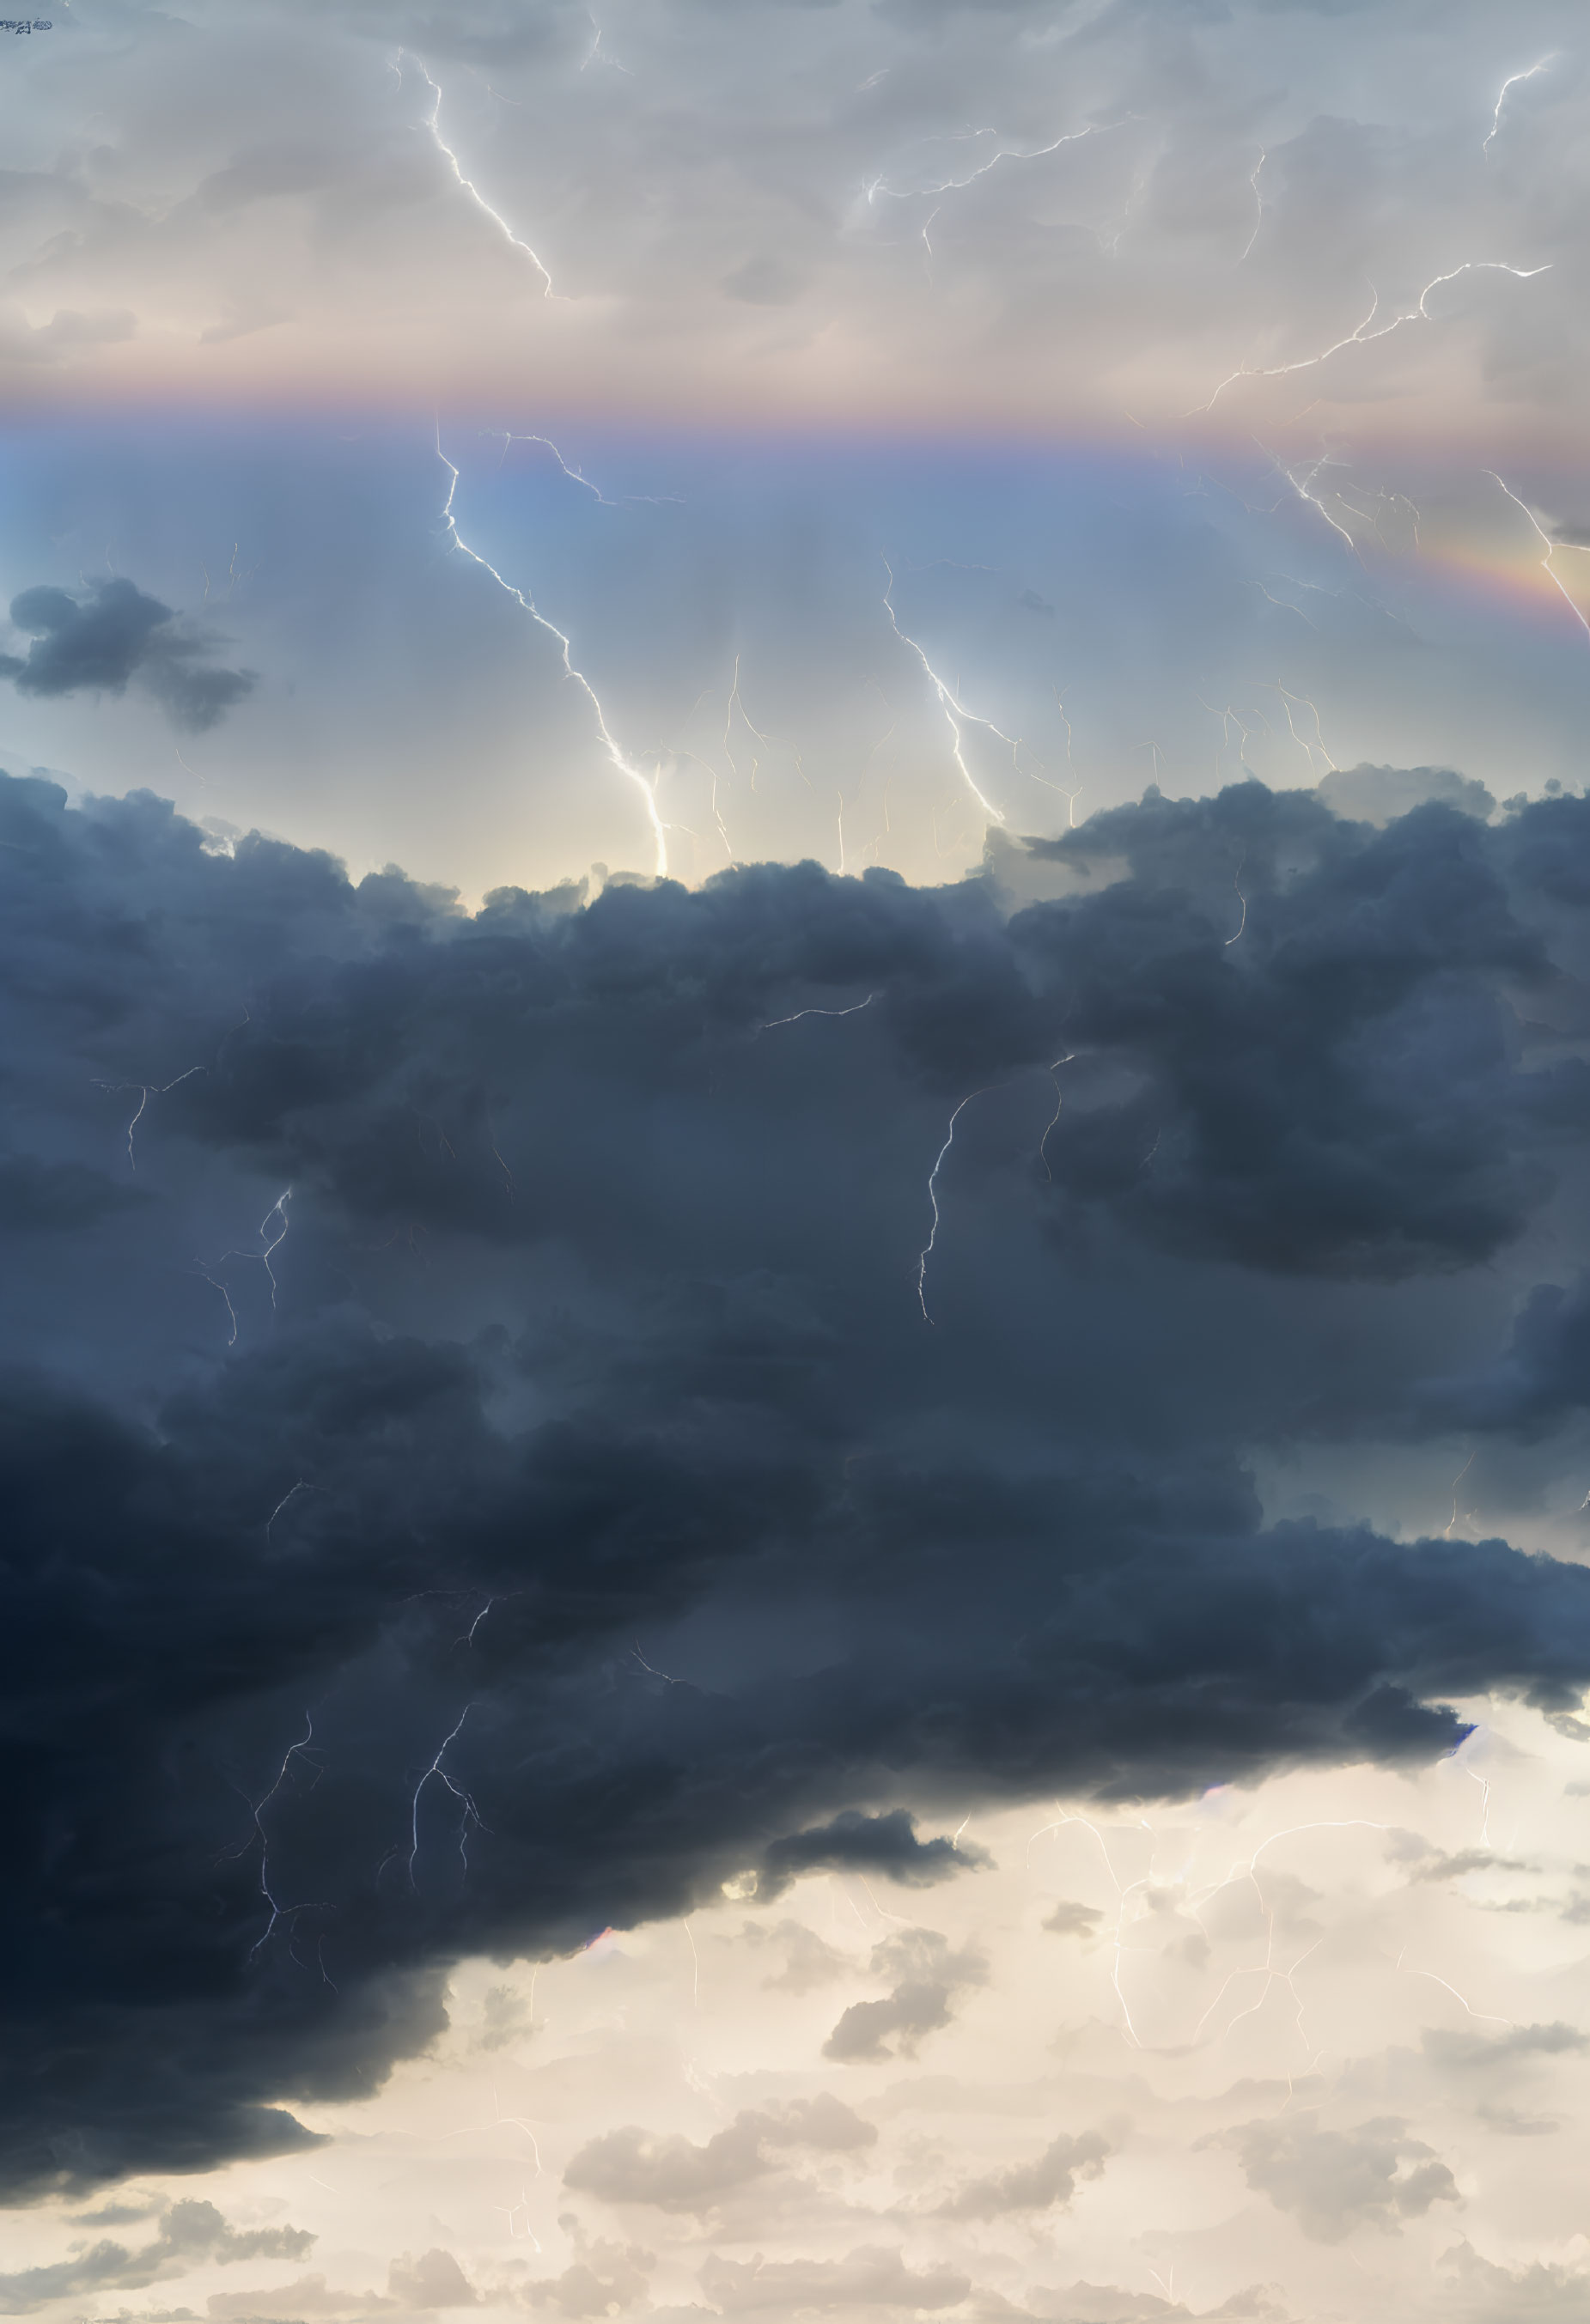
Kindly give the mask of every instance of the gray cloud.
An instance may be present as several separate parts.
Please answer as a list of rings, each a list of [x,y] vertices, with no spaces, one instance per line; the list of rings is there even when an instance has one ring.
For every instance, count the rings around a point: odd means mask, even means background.
[[[1497,1540],[1391,1540],[1366,1526],[1266,1523],[1243,1460],[1252,1446],[1428,1432],[1405,1381],[1495,1355],[1538,1230],[1571,1240],[1590,1080],[1575,1054],[1526,1038],[1517,1008],[1563,1007],[1585,980],[1590,807],[1565,797],[1488,825],[1430,804],[1378,831],[1257,786],[1114,812],[1032,861],[1067,866],[1068,897],[1012,912],[983,879],[932,892],[804,867],[741,871],[700,888],[616,886],[588,908],[502,890],[474,918],[393,872],[352,885],[331,859],[248,836],[226,855],[153,798],[69,808],[48,783],[0,783],[0,959],[9,1085],[35,1192],[59,1169],[58,1231],[6,1213],[5,1680],[28,1772],[5,1783],[15,1944],[3,2154],[10,2185],[38,2189],[311,2144],[291,2104],[359,2094],[440,2029],[446,1965],[462,1954],[572,1950],[597,1930],[682,1911],[754,1865],[951,1868],[938,1832],[976,1798],[1176,1794],[1293,1763],[1428,1757],[1461,1737],[1451,1699],[1499,1685],[1568,1713],[1590,1674],[1590,1582]],[[830,2054],[868,2059],[932,2039],[979,1967],[923,1932],[878,1948],[876,1997],[839,2015]],[[631,2141],[582,2165],[667,2202],[708,2201],[796,2149],[753,2123],[699,2149]],[[1248,918],[1234,945],[1230,890],[1240,860]],[[104,1206],[102,1178],[143,1199]]]
[[[1427,2144],[1408,2135],[1405,2125],[1390,2118],[1364,2122],[1349,2133],[1321,2129],[1313,2116],[1301,2115],[1288,2121],[1253,2122],[1229,2134],[1249,2185],[1297,2218],[1305,2235],[1320,2243],[1337,2242],[1363,2225],[1389,2230],[1403,2219],[1422,2217],[1435,2203],[1461,2201],[1453,2174]]]
[[[1112,2148],[1097,2133],[1086,2133],[1075,2137],[1060,2133],[1033,2162],[968,2181],[939,2208],[945,2217],[962,2218],[988,2218],[1069,2205],[1078,2178],[1095,2178],[1101,2173]]]
[[[747,2313],[771,2308],[794,2313],[854,2308],[899,2308],[932,2312],[960,2304],[971,2289],[969,2279],[945,2264],[933,2264],[916,2271],[906,2264],[899,2247],[862,2246],[837,2261],[734,2262],[712,2255],[700,2271],[705,2295],[726,2313]]]
[[[567,2166],[565,2184],[608,2201],[651,2205],[669,2211],[707,2212],[774,2167],[774,2155],[787,2148],[845,2153],[876,2143],[877,2131],[837,2098],[823,2094],[772,2109],[743,2110],[729,2126],[698,2147],[679,2133],[657,2138],[633,2126],[607,2133],[581,2148]]]
[[[134,678],[160,702],[174,725],[190,733],[208,731],[256,682],[251,672],[208,666],[200,660],[218,641],[205,632],[181,627],[171,609],[143,593],[131,581],[117,577],[94,583],[84,598],[47,585],[25,590],[10,602],[12,625],[33,637],[26,656],[0,655],[0,676],[11,678],[23,693],[52,697],[85,690],[122,693]]]
[[[924,1887],[987,1861],[985,1853],[970,1843],[964,1848],[946,1836],[921,1841],[916,1836],[913,1819],[906,1810],[895,1809],[872,1816],[849,1809],[826,1824],[775,1840],[765,1852],[757,1877],[757,1897],[774,1899],[798,1877],[819,1870],[875,1871],[905,1886]]]
[[[190,2199],[172,2203],[162,2214],[158,2233],[151,2242],[133,2250],[106,2237],[68,2261],[0,2276],[0,2313],[23,2314],[62,2298],[108,2290],[142,2287],[181,2272],[203,2260],[224,2264],[260,2258],[303,2258],[316,2240],[312,2234],[289,2227],[239,2231],[233,2228],[213,2204]]]
[[[984,1982],[986,1964],[974,1951],[955,1952],[942,1935],[928,1930],[911,1930],[887,1939],[874,1950],[872,1973],[898,1979],[885,1998],[853,2004],[846,2009],[824,2046],[824,2055],[841,2061],[872,2061],[890,2056],[914,2057],[922,2038],[949,2023],[951,2002],[961,1990]]]
[[[390,2263],[387,2283],[391,2296],[404,2306],[426,2312],[480,2305],[481,2295],[468,2281],[453,2254],[436,2246],[414,2259],[406,2254]]]

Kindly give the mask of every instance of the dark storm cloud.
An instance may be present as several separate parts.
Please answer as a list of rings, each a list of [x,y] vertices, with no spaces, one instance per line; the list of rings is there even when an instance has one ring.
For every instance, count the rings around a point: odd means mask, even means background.
[[[827,1824],[781,1838],[767,1850],[757,1880],[758,1899],[772,1900],[798,1877],[819,1870],[878,1870],[904,1886],[927,1886],[988,1859],[976,1847],[958,1848],[953,1840],[940,1836],[922,1842],[916,1836],[913,1821],[905,1810],[897,1809],[871,1817],[848,1809]]]
[[[0,676],[11,678],[22,692],[51,697],[86,690],[122,693],[134,678],[154,696],[177,727],[194,733],[208,730],[254,686],[254,673],[211,666],[201,660],[217,641],[206,633],[182,628],[171,609],[140,591],[126,578],[117,577],[93,584],[84,598],[45,585],[23,591],[10,602],[11,624],[33,638],[25,657],[0,653]]]
[[[1199,805],[1148,798],[1046,851],[1068,897],[1009,915],[990,880],[933,892],[800,866],[578,899],[498,892],[474,918],[393,872],[351,886],[332,860],[252,837],[227,854],[149,797],[71,810],[49,783],[0,783],[8,1333],[4,1410],[4,2174],[17,2191],[312,2143],[290,2106],[364,2093],[439,2029],[448,1961],[562,1949],[714,1892],[829,1866],[912,1879],[951,1868],[949,1809],[1066,1786],[1142,1798],[1306,1760],[1429,1756],[1460,1736],[1451,1696],[1497,1685],[1567,1711],[1590,1675],[1590,1574],[1488,1541],[1393,1542],[1364,1526],[1265,1524],[1242,1451],[1410,1410],[1407,1383],[1498,1360],[1496,1265],[1537,1225],[1570,1237],[1590,1085],[1569,1034],[1590,983],[1590,804],[1562,798],[1493,825],[1430,803],[1379,831],[1251,783]],[[931,2043],[978,1969],[923,1931],[879,1949],[879,1994],[838,2019],[835,2058]],[[1479,1321],[1452,1344],[1452,1298],[1473,1277]]]

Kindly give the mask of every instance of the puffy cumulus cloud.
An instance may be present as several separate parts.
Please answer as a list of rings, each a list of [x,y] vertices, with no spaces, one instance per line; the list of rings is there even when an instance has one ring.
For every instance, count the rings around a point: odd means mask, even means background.
[[[1321,2128],[1314,2117],[1302,2114],[1290,2121],[1250,2123],[1230,2135],[1249,2185],[1298,2218],[1306,2235],[1321,2242],[1337,2242],[1363,2225],[1390,2227],[1400,2219],[1422,2217],[1434,2203],[1462,2200],[1453,2173],[1427,2144],[1408,2135],[1406,2125],[1392,2119],[1375,2119],[1347,2132]]]
[[[1453,1697],[1500,1688],[1569,1716],[1590,1674],[1590,1579],[1447,1522],[1458,1452],[1410,1408],[1408,1382],[1494,1358],[1516,1297],[1575,1244],[1590,1077],[1581,1055],[1590,805],[1561,798],[1490,825],[1432,802],[1378,830],[1249,783],[1197,805],[1151,797],[1028,859],[1066,891],[1017,911],[992,877],[929,892],[800,867],[543,897],[499,890],[476,916],[391,872],[352,885],[334,861],[253,836],[223,852],[151,798],[71,809],[49,783],[0,785],[9,1164],[63,1190],[55,1231],[8,1214],[4,1620],[8,1765],[4,2170],[19,2190],[310,2145],[299,2109],[347,2102],[443,2032],[448,1968],[467,1954],[556,1953],[724,1894],[743,1919],[746,1867],[869,1880],[961,1868],[933,1904],[997,1877],[947,1835],[974,1802],[1068,1792],[1144,1800],[1307,1763],[1418,1766],[1464,1736]],[[898,1925],[849,1989],[829,1992],[831,1933],[751,1957],[765,2000],[809,2001],[847,2076],[946,2043],[985,2000],[981,1941]],[[1270,1518],[1248,1464],[1267,1450],[1326,1462],[1363,1444],[1405,1483],[1410,1539],[1341,1509]],[[785,2149],[746,2124],[677,2148],[636,2131],[588,2163],[692,2202]],[[470,2020],[513,2054],[512,2008]]]
[[[172,2202],[161,2218],[158,2234],[148,2243],[132,2249],[108,2238],[100,2238],[69,2260],[0,2277],[0,2313],[26,2314],[69,2295],[77,2298],[110,2290],[141,2287],[180,2274],[199,2262],[228,2264],[262,2258],[303,2258],[317,2240],[312,2233],[289,2227],[239,2230],[233,2227],[212,2202],[190,2199]]]
[[[846,2008],[824,2046],[824,2055],[839,2061],[876,2060],[888,2056],[913,2057],[922,2039],[949,2023],[951,2003],[957,1992],[984,1982],[987,1964],[975,1950],[954,1950],[938,1931],[907,1930],[884,1941],[874,1950],[873,1973],[898,1980],[885,1997],[855,2003]]]
[[[1101,2135],[1087,2132],[1076,2138],[1062,2133],[1034,2161],[966,2183],[943,2208],[947,2216],[960,2218],[994,2218],[1005,2213],[1046,2210],[1069,2203],[1078,2177],[1095,2177],[1102,2172],[1111,2149]]]
[[[194,733],[208,731],[254,686],[254,673],[203,665],[199,659],[218,641],[205,632],[181,627],[173,611],[120,576],[94,583],[84,599],[49,585],[23,590],[10,602],[11,624],[33,638],[25,657],[0,654],[0,676],[10,678],[23,693],[51,697],[89,689],[122,693],[134,678],[158,700],[179,729]]]

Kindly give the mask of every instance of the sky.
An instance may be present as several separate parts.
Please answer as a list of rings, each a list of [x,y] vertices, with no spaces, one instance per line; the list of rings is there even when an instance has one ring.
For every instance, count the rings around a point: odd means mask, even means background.
[[[689,0],[70,6],[2,27],[0,1001],[5,1886],[0,2312],[96,2324],[280,2324],[449,2315],[1114,2324],[1563,2319],[1585,2313],[1590,1628],[1590,487],[1584,426],[1587,59],[1577,10],[1317,0]]]

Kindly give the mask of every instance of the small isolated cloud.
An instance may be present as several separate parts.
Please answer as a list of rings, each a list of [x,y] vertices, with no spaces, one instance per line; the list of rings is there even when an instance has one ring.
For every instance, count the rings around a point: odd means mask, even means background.
[[[1095,2178],[1102,2174],[1111,2147],[1097,2133],[1089,2132],[1075,2138],[1061,2133],[1034,2162],[969,2181],[938,2209],[945,2218],[988,2219],[1007,2214],[1045,2209],[1069,2204],[1078,2178]]]
[[[872,1816],[849,1809],[826,1823],[775,1840],[767,1849],[756,1879],[758,1898],[776,1897],[802,1875],[820,1871],[875,1871],[905,1886],[926,1886],[987,1863],[985,1852],[941,1835],[924,1841],[916,1838],[914,1818],[901,1808]]]
[[[657,2137],[632,2125],[594,2139],[573,2157],[564,2175],[567,2187],[611,2201],[644,2204],[674,2212],[705,2212],[775,2167],[772,2150],[803,2148],[831,2153],[852,2151],[875,2143],[877,2130],[834,2096],[823,2094],[780,2107],[742,2111],[729,2126],[698,2146],[679,2133]]]
[[[1070,1900],[1058,1900],[1041,1923],[1046,1932],[1067,1935],[1091,1936],[1103,1918],[1101,1911]]]
[[[21,692],[51,698],[87,690],[123,693],[133,679],[162,704],[172,724],[186,733],[206,732],[254,687],[254,673],[216,666],[202,659],[221,641],[211,633],[182,625],[173,610],[120,576],[93,584],[85,596],[47,585],[23,591],[10,604],[11,622],[33,640],[25,656],[0,653],[0,676],[10,677]]]
[[[712,2254],[701,2270],[700,2282],[707,2297],[725,2312],[825,2310],[859,2307],[886,2307],[934,2311],[959,2304],[970,2293],[970,2279],[942,2263],[916,2272],[907,2266],[899,2249],[863,2246],[840,2261],[798,2260],[766,2264],[759,2254],[751,2262],[731,2262]]]
[[[959,1989],[985,1982],[986,1964],[973,1951],[954,1952],[941,1933],[916,1929],[890,1939],[874,1950],[873,1973],[895,1976],[899,1979],[887,1997],[852,2005],[844,2012],[824,2048],[824,2055],[845,2061],[875,2061],[891,2056],[913,2057],[924,2035],[950,2023],[950,2002]]]
[[[1337,2242],[1366,2224],[1390,2231],[1404,2219],[1421,2217],[1436,2203],[1461,2201],[1454,2175],[1426,2144],[1408,2136],[1402,2122],[1379,2117],[1345,2133],[1321,2129],[1312,2116],[1293,2120],[1250,2122],[1228,2134],[1251,2188],[1268,2196],[1278,2209],[1295,2217],[1306,2236],[1317,2242]]]

